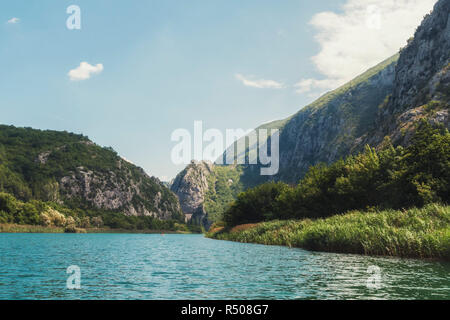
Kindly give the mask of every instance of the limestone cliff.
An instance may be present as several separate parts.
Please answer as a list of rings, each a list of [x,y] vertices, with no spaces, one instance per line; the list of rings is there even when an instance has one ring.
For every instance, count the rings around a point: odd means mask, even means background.
[[[204,207],[205,197],[209,187],[208,180],[208,176],[212,173],[214,166],[212,163],[203,161],[200,162],[192,161],[183,171],[178,174],[171,186],[171,190],[178,196],[181,206],[181,208],[186,217],[186,222],[192,222],[197,224],[201,224],[208,227],[208,223],[206,217],[206,213]]]
[[[142,169],[137,168],[121,159],[117,159],[117,167],[105,172],[97,172],[86,168],[82,166],[76,168],[59,180],[61,198],[70,201],[79,201],[86,202],[96,208],[117,211],[122,211],[125,215],[142,216],[151,216],[165,220],[173,218],[180,214],[180,207],[174,196],[165,187],[157,178],[148,176]]]

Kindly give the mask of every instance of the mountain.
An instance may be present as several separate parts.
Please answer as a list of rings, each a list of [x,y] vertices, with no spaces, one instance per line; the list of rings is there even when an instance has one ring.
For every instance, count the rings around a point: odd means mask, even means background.
[[[374,126],[378,108],[392,91],[395,74],[395,68],[399,55],[397,54],[372,68],[353,80],[339,88],[324,95],[289,118],[265,124],[255,129],[257,132],[262,129],[269,130],[276,129],[280,131],[280,172],[272,179],[285,181],[294,183],[302,177],[310,166],[319,162],[332,162],[350,153],[354,147],[354,141],[370,128]],[[249,146],[247,141],[246,151],[238,154],[237,159],[241,160],[245,157],[256,157],[256,145]],[[233,145],[224,153],[224,159],[232,151]],[[243,137],[235,145],[247,139]]]
[[[295,183],[304,175],[310,166],[320,162],[331,163],[353,152],[355,148],[354,144],[355,140],[374,126],[378,108],[392,91],[398,55],[395,55],[343,86],[331,92],[326,94],[285,121],[285,125],[280,128],[280,169],[278,175],[273,179]]]
[[[278,174],[270,179],[295,183],[303,176],[310,166],[320,162],[331,163],[350,154],[354,154],[362,150],[366,144],[376,147],[382,146],[387,136],[396,145],[407,145],[414,130],[414,123],[422,117],[435,124],[441,124],[449,128],[450,54],[450,0],[441,0],[436,4],[432,13],[426,15],[422,23],[417,29],[414,37],[409,40],[407,46],[394,56],[384,61],[343,86],[326,94],[291,117],[260,126],[256,131],[263,129],[280,129],[280,169]],[[248,147],[245,152],[238,154],[238,160],[245,156],[254,157],[256,150],[254,145]]]
[[[155,177],[150,177],[140,168],[123,159],[112,148],[103,148],[97,145],[84,136],[65,132],[35,130],[30,128],[20,128],[0,125],[0,192],[7,192],[24,201],[35,199],[60,203],[72,208],[92,208],[120,212],[130,216],[151,216],[164,220],[174,219],[179,220],[184,220],[177,197]]]
[[[359,77],[344,86],[325,95],[289,118],[264,124],[255,129],[255,131],[275,129],[280,130],[280,172],[274,176],[260,176],[260,165],[240,165],[220,166],[198,162],[194,162],[187,166],[185,170],[179,173],[171,189],[179,198],[183,212],[193,218],[192,222],[199,222],[199,215],[204,226],[219,221],[227,207],[236,197],[238,193],[267,181],[267,179],[280,180],[293,183],[300,179],[310,166],[319,162],[331,162],[349,153],[356,138],[375,120],[378,107],[386,98],[393,88],[394,72],[398,54],[364,73]],[[233,148],[237,151],[237,145],[241,144],[247,147],[241,152],[237,152],[236,161],[243,163],[245,159],[255,158],[257,154],[257,144],[250,145],[247,138],[243,137],[224,152],[223,159],[229,158]],[[208,184],[208,178],[213,171],[217,180],[228,180],[224,174],[215,168],[228,168],[227,173],[234,172],[236,188],[231,192],[223,192],[229,189],[225,184],[219,187],[214,184]],[[207,194],[215,194],[210,199]],[[208,209],[207,202],[211,203]]]
[[[277,175],[266,177],[259,176],[260,165],[229,166],[239,172],[238,177],[245,177],[245,183],[240,184],[244,189],[268,180],[274,180],[295,183],[304,176],[310,166],[321,162],[330,163],[351,154],[355,154],[362,150],[367,144],[376,148],[382,147],[384,141],[388,138],[396,145],[407,145],[414,131],[416,121],[423,118],[436,125],[440,124],[449,128],[448,116],[450,88],[450,0],[439,0],[432,13],[425,16],[424,20],[406,46],[399,53],[377,65],[343,86],[324,95],[289,118],[265,124],[256,129],[278,129],[280,133],[279,152],[280,156],[279,171]],[[255,157],[257,148],[247,142],[245,152],[238,153],[236,160]],[[213,200],[221,204],[222,210],[227,207],[219,196]],[[178,188],[183,189],[183,171],[178,179],[181,183]],[[194,178],[189,181],[191,186],[200,183]],[[207,186],[203,185],[202,194],[208,194]],[[224,160],[230,152],[230,148],[223,155]],[[189,193],[194,195],[196,188],[192,187]],[[182,208],[185,198],[180,198]],[[246,136],[239,141],[246,141]],[[201,197],[197,206],[201,205]],[[263,148],[266,142],[262,141]]]

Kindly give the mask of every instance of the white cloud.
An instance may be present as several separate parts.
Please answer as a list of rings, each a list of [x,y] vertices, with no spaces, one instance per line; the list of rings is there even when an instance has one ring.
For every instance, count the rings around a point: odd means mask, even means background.
[[[236,74],[235,76],[240,82],[246,86],[257,88],[265,88],[276,89],[280,89],[284,87],[284,84],[271,80],[259,79],[253,80],[240,74]]]
[[[406,45],[407,39],[413,36],[416,28],[421,22],[425,14],[430,12],[437,0],[347,0],[342,9],[343,13],[327,12],[322,12],[315,15],[310,22],[317,31],[315,38],[321,48],[319,53],[311,59],[324,79],[303,79],[295,85],[299,93],[309,93],[313,95],[333,89],[349,81],[380,62],[398,52],[400,48]]]
[[[97,74],[102,72],[104,68],[103,69],[103,64],[98,64],[94,66],[86,62],[81,62],[79,66],[76,68],[69,71],[68,75],[71,81],[78,81],[85,80],[90,78],[92,74]]]
[[[19,22],[20,20],[19,18],[15,17],[12,18],[6,22],[9,24],[15,24]]]

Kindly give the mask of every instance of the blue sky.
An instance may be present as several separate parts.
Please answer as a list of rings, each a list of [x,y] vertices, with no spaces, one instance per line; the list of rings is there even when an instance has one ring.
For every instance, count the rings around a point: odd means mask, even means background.
[[[376,8],[382,19],[382,27],[369,28],[375,35],[367,40],[367,22],[355,27],[354,19],[361,20],[361,13],[376,1],[335,0],[304,1],[300,0],[258,0],[122,1],[88,0],[84,1],[17,0],[1,2],[0,7],[0,66],[0,123],[44,129],[65,130],[84,134],[100,145],[113,147],[122,156],[164,180],[173,178],[182,167],[171,164],[170,152],[175,143],[170,140],[171,133],[179,127],[193,131],[194,120],[202,120],[206,129],[253,128],[267,121],[284,118],[296,112],[319,94],[340,84],[394,53],[412,33],[423,15],[431,8],[435,0],[400,0],[395,5],[397,16],[393,15],[393,7],[383,6]],[[101,71],[84,80],[74,81],[67,74],[77,68],[81,62],[103,66]],[[81,30],[69,30],[66,26],[66,8],[73,3],[81,8]],[[392,29],[392,24],[400,15],[407,23],[398,28],[392,39],[386,39],[384,27]],[[356,52],[352,47],[352,41],[368,41]],[[413,14],[407,8],[412,2],[420,3]],[[350,66],[340,68],[342,54]],[[345,43],[348,33],[353,36]]]

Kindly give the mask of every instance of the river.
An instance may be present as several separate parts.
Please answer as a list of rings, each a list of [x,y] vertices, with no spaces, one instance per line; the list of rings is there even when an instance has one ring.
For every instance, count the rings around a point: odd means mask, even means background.
[[[450,299],[450,264],[441,262],[310,252],[304,250],[212,240],[199,235],[121,234],[0,234],[0,299]],[[79,269],[79,273],[67,273],[68,266],[73,266],[70,271]],[[67,289],[76,286],[79,278],[80,289]]]

